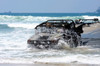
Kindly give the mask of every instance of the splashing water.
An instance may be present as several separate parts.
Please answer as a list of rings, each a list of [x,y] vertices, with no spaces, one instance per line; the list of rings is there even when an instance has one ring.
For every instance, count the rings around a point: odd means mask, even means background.
[[[100,49],[95,49],[88,47],[84,46],[84,47],[73,48],[73,49],[66,46],[66,48],[64,45],[64,49],[55,49],[41,50],[33,48],[28,48],[27,45],[27,39],[29,39],[34,33],[34,27],[42,22],[47,20],[50,19],[72,19],[76,20],[74,19],[87,18],[92,18],[97,17],[95,18],[100,18],[98,15],[98,17],[96,16],[73,16],[57,17],[49,17],[27,16],[14,16],[4,15],[0,15],[0,63],[33,63],[38,62],[36,63],[40,62],[45,63],[45,62],[52,63],[84,63],[93,64],[91,63],[96,64],[100,64],[99,60],[100,58]]]

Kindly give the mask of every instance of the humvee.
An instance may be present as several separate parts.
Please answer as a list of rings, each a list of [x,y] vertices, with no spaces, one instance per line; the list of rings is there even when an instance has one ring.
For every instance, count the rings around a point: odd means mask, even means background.
[[[79,28],[81,25],[79,27],[75,27],[75,25],[74,21],[69,19],[70,20],[66,19],[67,20],[63,19],[62,20],[60,19],[56,19],[52,20],[48,20],[40,24],[35,27],[35,34],[31,37],[28,39],[27,43],[30,45],[32,45],[36,48],[42,49],[43,48],[56,48],[54,47],[58,48],[57,47],[62,45],[65,46],[66,45],[70,47],[71,48],[76,47],[80,45],[81,45],[82,41],[81,40],[81,36],[79,35],[83,32],[78,32],[80,31],[76,28]]]

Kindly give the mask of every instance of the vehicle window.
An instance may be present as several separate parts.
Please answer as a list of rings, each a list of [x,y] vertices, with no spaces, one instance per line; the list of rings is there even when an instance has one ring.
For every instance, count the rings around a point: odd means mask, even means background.
[[[67,21],[68,23],[72,23],[72,21]]]
[[[47,21],[50,22],[63,22],[61,21]]]

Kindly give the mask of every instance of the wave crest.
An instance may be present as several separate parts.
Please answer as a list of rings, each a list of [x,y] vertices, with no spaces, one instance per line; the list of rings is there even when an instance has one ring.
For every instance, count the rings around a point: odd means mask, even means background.
[[[89,16],[86,15],[82,17],[86,19],[91,19],[98,18],[100,21],[100,16]]]
[[[39,22],[37,21],[41,22],[39,21],[45,21],[49,19],[79,19],[84,17],[80,16],[71,16],[57,17],[49,17],[35,16],[16,16],[4,15],[0,15],[0,21],[3,22],[32,22],[32,21],[36,22],[34,21]]]
[[[40,23],[34,23],[32,24],[8,24],[9,27],[15,27],[16,28],[17,27],[22,28],[33,29]]]
[[[16,16],[4,15],[0,15],[0,24],[7,24],[8,27],[16,27],[14,28],[18,27],[23,28],[32,29],[37,25],[40,23],[50,19],[74,19],[72,20],[79,19],[85,19],[83,18],[87,19],[91,19],[98,18],[100,21],[100,16],[85,16],[87,15],[83,16],[69,16],[57,17],[53,17],[39,16]]]

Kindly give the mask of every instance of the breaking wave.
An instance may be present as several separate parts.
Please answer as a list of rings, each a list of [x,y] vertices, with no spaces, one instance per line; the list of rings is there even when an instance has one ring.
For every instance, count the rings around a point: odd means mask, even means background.
[[[0,24],[0,29],[4,29],[13,28],[23,28],[30,29],[34,29],[39,23],[27,24],[18,24],[12,23],[14,24]]]
[[[5,29],[10,27],[6,24],[0,24],[0,29],[5,28]]]
[[[100,21],[100,16],[89,16],[85,15],[87,16],[81,16],[86,19],[91,19],[98,18]]]
[[[32,24],[8,24],[9,27],[11,27],[18,28],[16,27],[21,28],[25,28],[29,29],[33,29],[40,23],[34,23]]]
[[[29,22],[33,22],[31,21],[36,22],[41,21],[45,21],[49,19],[85,19],[83,18],[88,19],[98,18],[100,21],[100,16],[86,16],[88,15],[82,16],[71,16],[57,17],[49,17],[35,16],[16,16],[4,15],[0,15],[0,22],[5,22],[3,21],[8,22],[27,22],[25,23]]]
[[[31,21],[36,22],[41,21],[45,21],[49,19],[79,19],[84,17],[81,16],[71,16],[57,17],[48,17],[34,16],[14,16],[4,15],[0,15],[0,21],[3,22],[33,22]]]
[[[83,18],[88,19],[98,18],[100,21],[100,16],[71,16],[57,17],[47,17],[43,16],[45,17],[39,16],[16,16],[4,15],[0,15],[0,24],[4,24],[6,28],[8,27],[12,27],[16,28],[20,27],[21,28],[34,29],[34,27],[42,22],[43,22],[50,19],[74,19],[72,20],[79,19],[85,19]]]

